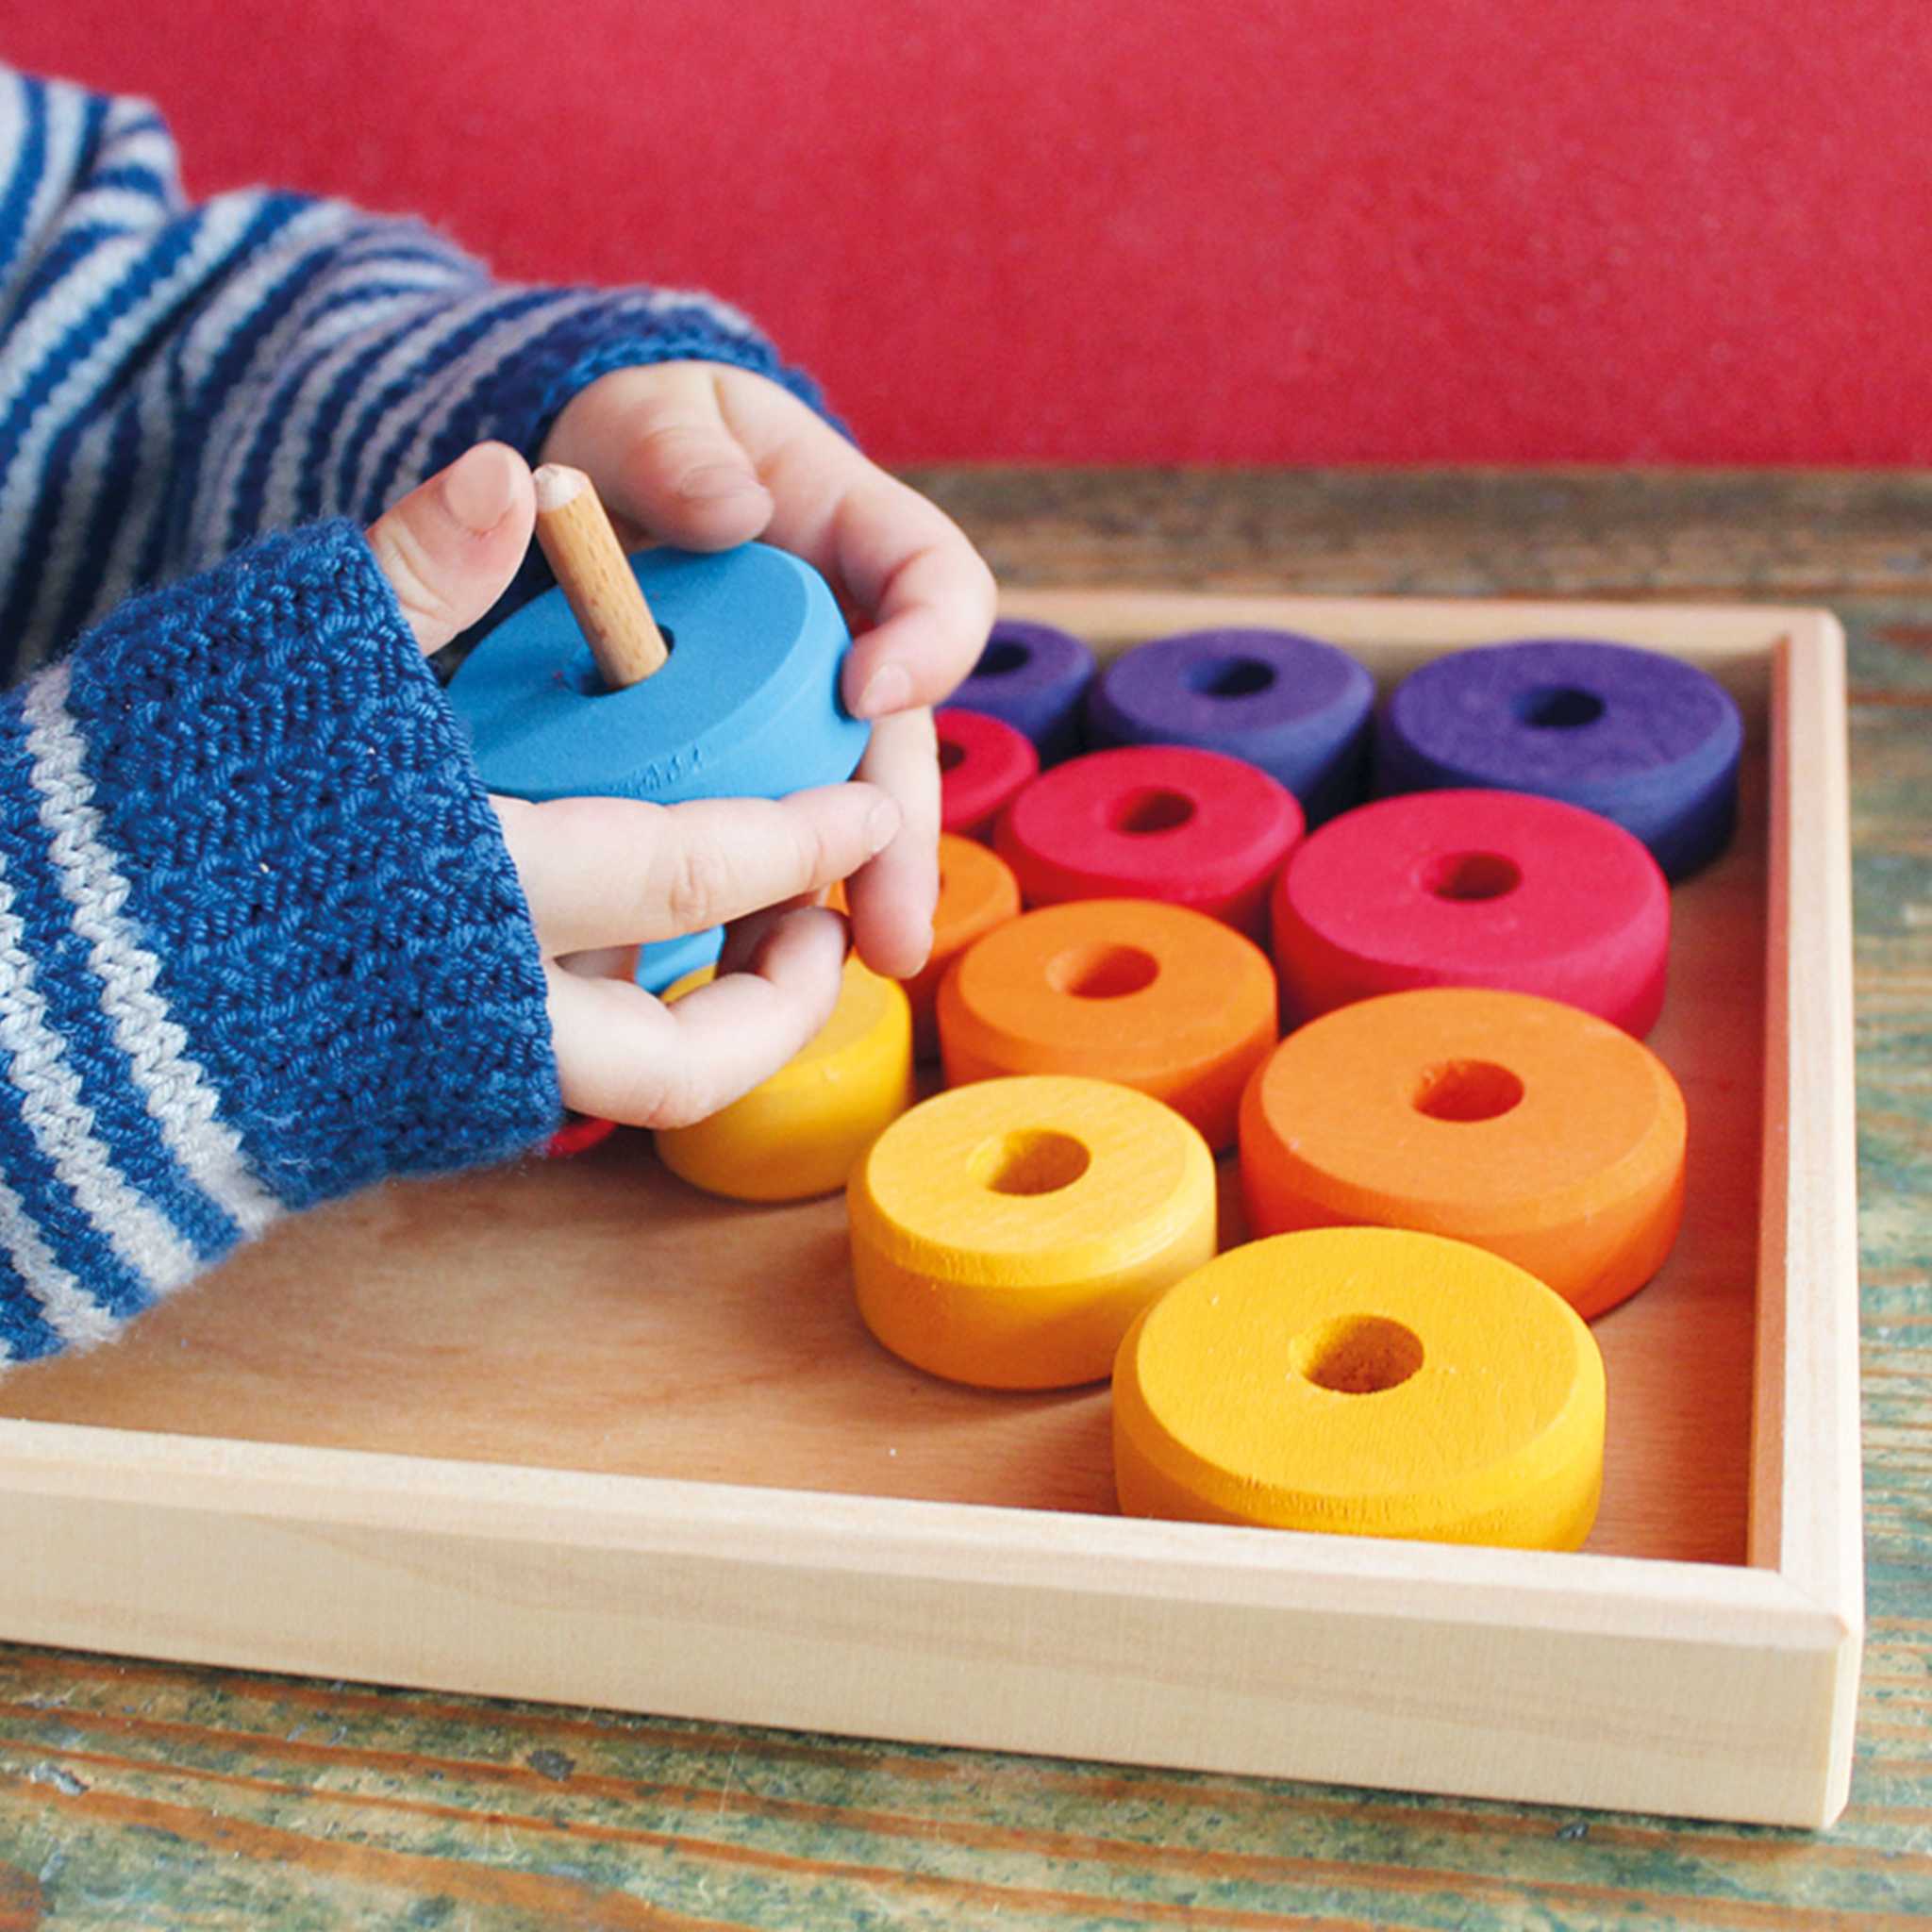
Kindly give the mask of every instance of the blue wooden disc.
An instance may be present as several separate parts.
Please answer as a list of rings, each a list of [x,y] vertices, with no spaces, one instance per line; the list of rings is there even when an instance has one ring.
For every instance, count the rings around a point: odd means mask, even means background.
[[[1172,636],[1134,648],[1111,661],[1091,689],[1087,706],[1087,740],[1095,746],[1178,742],[1239,758],[1266,771],[1296,795],[1310,824],[1318,824],[1358,802],[1364,789],[1374,684],[1366,670],[1347,654],[1322,641],[1280,629],[1210,629]]]
[[[664,548],[639,553],[629,562],[671,648],[668,661],[655,675],[624,691],[607,691],[560,590],[534,599],[479,642],[451,682],[449,699],[471,733],[484,783],[492,791],[537,801],[581,795],[623,796],[665,804],[725,796],[775,797],[850,777],[868,742],[869,726],[846,713],[838,697],[839,670],[850,637],[828,586],[808,563],[773,546],[751,544],[705,556]]]
[[[1668,878],[1681,878],[1722,852],[1735,827],[1742,724],[1736,703],[1707,673],[1661,653],[1594,640],[1543,639],[1486,646],[1444,655],[1409,675],[1391,699],[1377,735],[1376,784],[1386,793],[1445,788],[1484,788],[1532,792],[1564,800],[1611,818],[1645,842]]]
[[[1082,641],[1054,626],[1022,620],[1003,620],[995,625],[973,672],[948,700],[950,705],[995,716],[1032,741],[1043,766],[1063,760],[1080,751],[1080,708],[1096,668],[1093,654]]]
[[[705,930],[641,946],[635,982],[645,991],[657,994],[688,974],[717,962],[724,939],[724,927],[715,926]]]

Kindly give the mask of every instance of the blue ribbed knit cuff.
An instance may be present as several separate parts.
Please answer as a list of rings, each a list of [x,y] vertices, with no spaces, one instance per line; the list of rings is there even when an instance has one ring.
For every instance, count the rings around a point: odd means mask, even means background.
[[[212,571],[124,604],[62,663],[0,702],[0,1216],[15,1259],[0,1265],[0,1358],[94,1340],[275,1217],[385,1177],[485,1163],[531,1147],[561,1115],[541,964],[524,896],[467,746],[358,528],[339,521],[260,541]]]

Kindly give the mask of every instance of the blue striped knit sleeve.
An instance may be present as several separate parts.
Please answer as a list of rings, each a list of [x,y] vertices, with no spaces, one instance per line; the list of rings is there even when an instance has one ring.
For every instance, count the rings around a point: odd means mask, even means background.
[[[0,72],[0,678],[42,660],[129,592],[205,566],[261,531],[340,514],[364,524],[476,440],[495,436],[532,455],[561,406],[594,376],[622,366],[687,358],[722,361],[770,375],[818,407],[817,393],[735,309],[700,293],[508,286],[421,224],[290,194],[248,191],[188,205],[166,127],[148,105]]]
[[[540,958],[521,888],[460,730],[358,526],[340,519],[256,541],[211,570],[127,601],[62,658],[0,699],[0,1367],[97,1342],[280,1216],[378,1179],[496,1160],[535,1145],[561,1115]]]

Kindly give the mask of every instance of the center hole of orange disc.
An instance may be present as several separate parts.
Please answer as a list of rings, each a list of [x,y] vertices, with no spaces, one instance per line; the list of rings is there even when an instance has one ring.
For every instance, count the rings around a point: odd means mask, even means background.
[[[1041,1195],[1057,1191],[1077,1180],[1091,1163],[1088,1146],[1072,1136],[1051,1129],[1017,1129],[992,1140],[977,1150],[969,1164],[973,1178],[990,1191],[1010,1195]]]
[[[1235,698],[1257,694],[1271,687],[1275,681],[1275,668],[1264,660],[1253,658],[1236,658],[1224,659],[1212,659],[1195,666],[1188,679],[1189,686],[1197,693],[1217,698]]]
[[[1454,901],[1473,902],[1495,899],[1514,891],[1523,878],[1519,866],[1505,855],[1488,852],[1466,852],[1438,856],[1426,864],[1423,875],[1423,888],[1436,896]]]
[[[1130,835],[1149,835],[1174,829],[1188,823],[1195,815],[1195,801],[1187,794],[1166,789],[1143,788],[1124,795],[1115,805],[1110,818],[1113,830]]]
[[[1594,723],[1606,710],[1604,700],[1594,692],[1576,687],[1541,687],[1522,693],[1515,699],[1513,708],[1518,720],[1536,728],[1573,729]]]
[[[1086,999],[1119,998],[1146,989],[1158,977],[1160,968],[1156,958],[1141,949],[1122,944],[1098,943],[1069,950],[1055,957],[1046,966],[1046,977],[1054,991]]]
[[[1291,1361],[1296,1373],[1324,1389],[1346,1394],[1374,1393],[1399,1387],[1422,1368],[1424,1351],[1420,1338],[1405,1324],[1384,1317],[1370,1315],[1347,1315],[1331,1319],[1304,1333],[1291,1343]]]
[[[1433,1118],[1449,1122],[1469,1123],[1497,1118],[1520,1104],[1525,1091],[1520,1078],[1507,1068],[1490,1061],[1459,1060],[1441,1064],[1426,1071],[1416,1091],[1413,1103],[1417,1110]]]

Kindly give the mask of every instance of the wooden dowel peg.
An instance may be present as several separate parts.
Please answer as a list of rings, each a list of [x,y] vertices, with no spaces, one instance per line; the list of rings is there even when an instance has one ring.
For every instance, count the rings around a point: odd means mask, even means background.
[[[534,472],[537,538],[590,647],[608,689],[625,689],[652,675],[666,663],[669,652],[595,489],[587,474],[568,466],[545,463]]]

